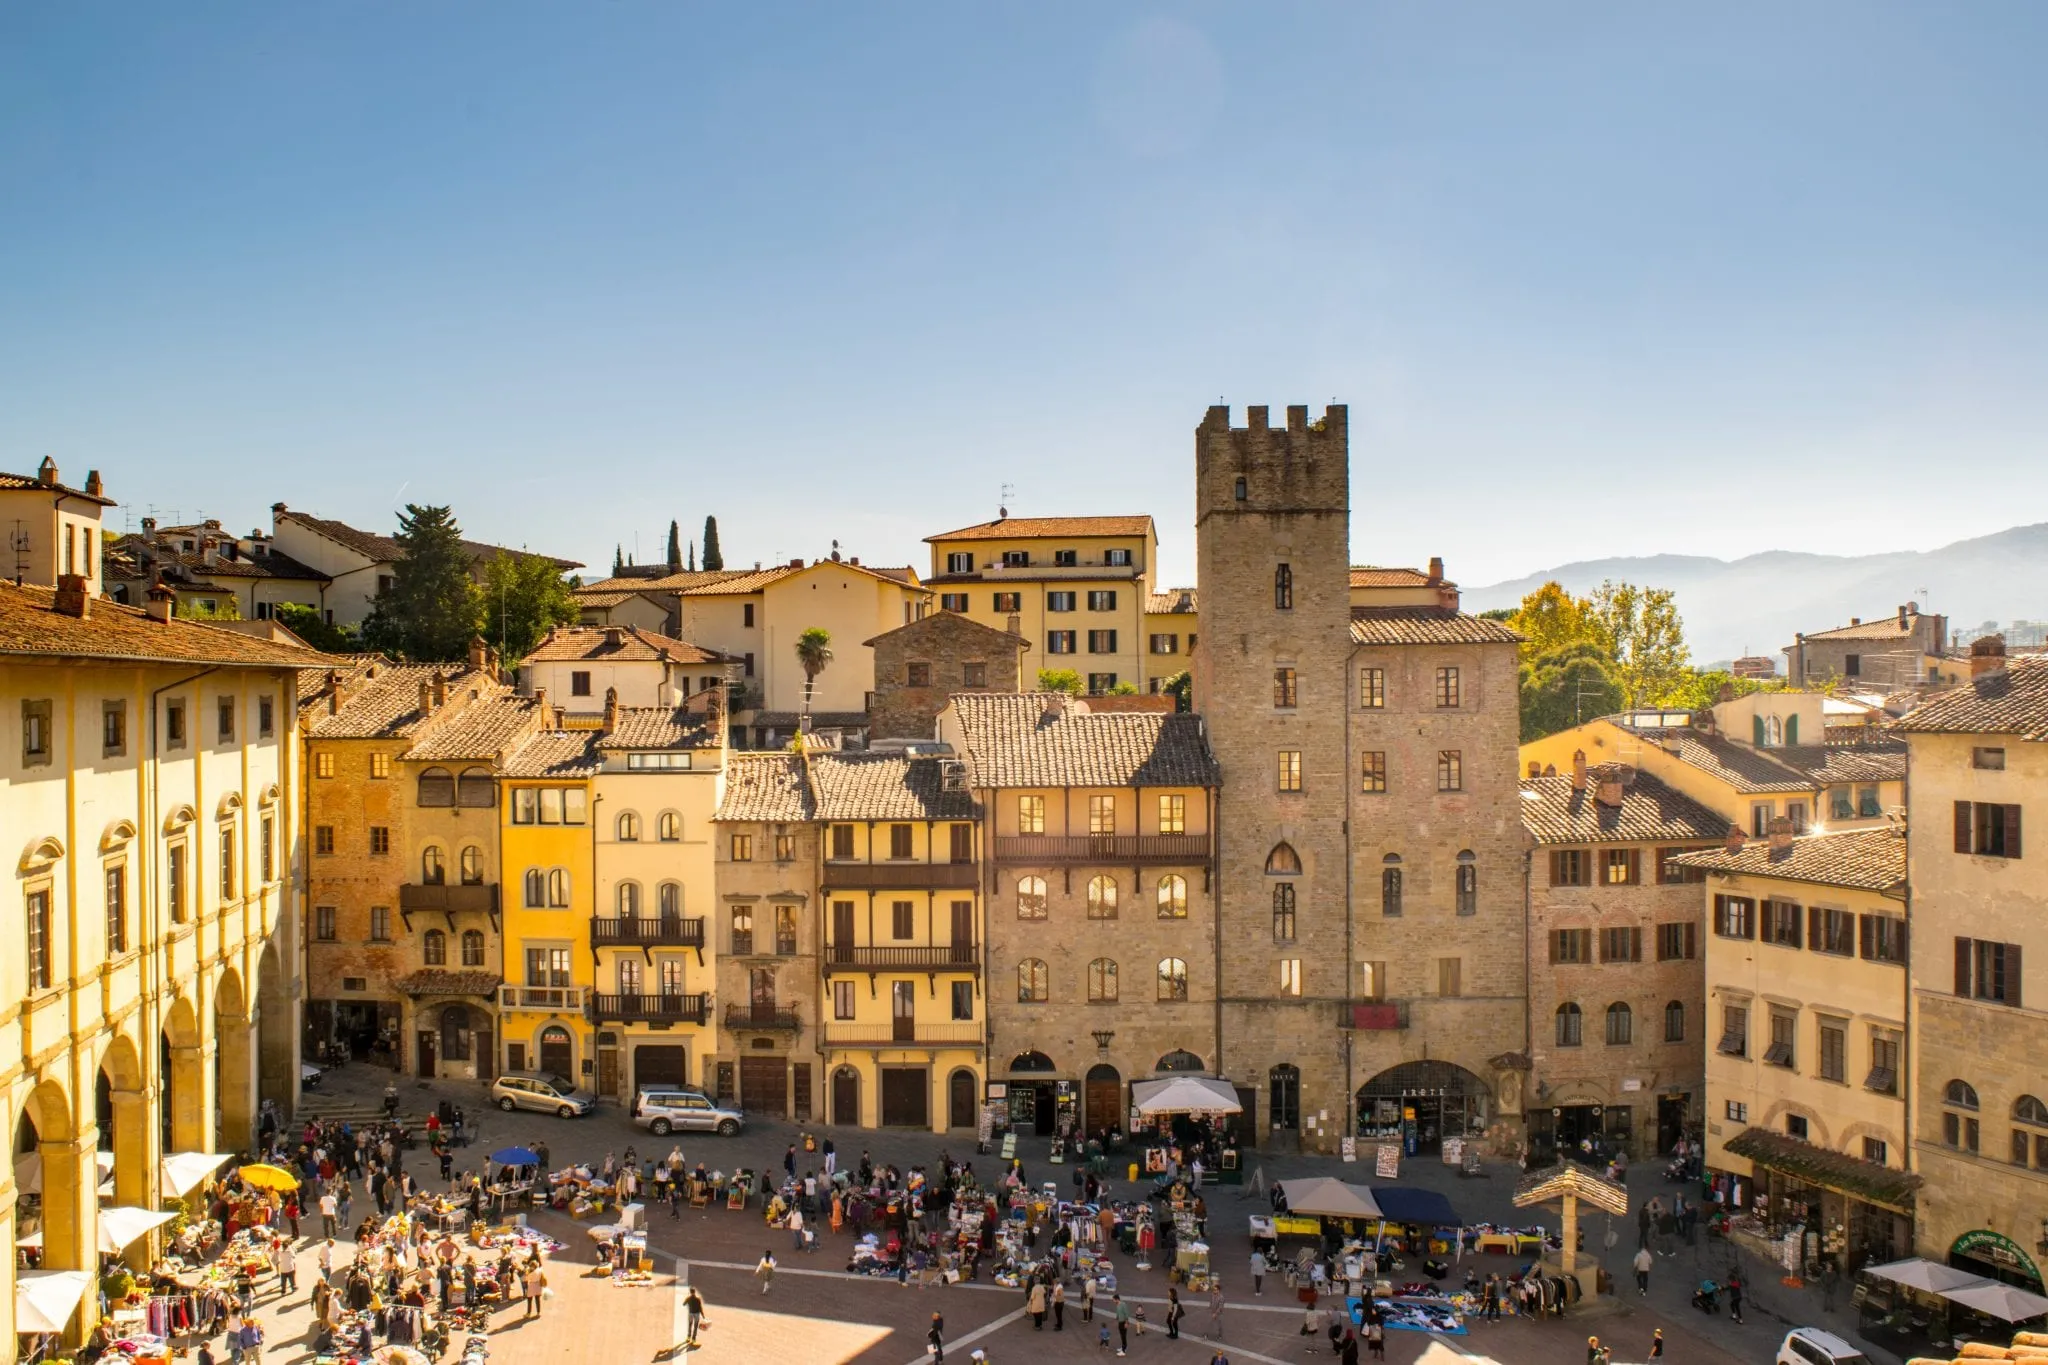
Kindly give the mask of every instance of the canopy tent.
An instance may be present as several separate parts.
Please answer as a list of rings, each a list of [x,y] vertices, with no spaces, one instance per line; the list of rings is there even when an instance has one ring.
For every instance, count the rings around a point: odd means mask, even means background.
[[[2026,1321],[2048,1315],[2048,1298],[2000,1282],[1983,1279],[1977,1283],[1939,1291],[1941,1297],[1972,1310],[2009,1323]]]
[[[1288,1179],[1282,1185],[1289,1213],[1297,1215],[1365,1219],[1376,1219],[1382,1217],[1382,1210],[1366,1187],[1350,1185],[1333,1178]]]
[[[1862,1273],[1913,1289],[1944,1295],[1952,1290],[1991,1282],[1973,1273],[1921,1258],[1912,1258],[1877,1266],[1866,1267]]]
[[[512,1166],[538,1166],[540,1157],[532,1148],[513,1146],[500,1149],[489,1154],[488,1160],[496,1164]]]
[[[43,1271],[17,1271],[15,1290],[15,1317],[17,1333],[60,1333],[65,1330],[84,1294],[94,1281],[91,1272],[74,1270],[47,1270]]]
[[[1132,1086],[1132,1103],[1142,1116],[1151,1117],[1180,1113],[1199,1114],[1235,1114],[1243,1112],[1234,1089],[1228,1082],[1218,1079],[1184,1075],[1158,1080],[1135,1082]]]
[[[1391,1222],[1429,1226],[1459,1227],[1464,1224],[1446,1196],[1433,1191],[1410,1186],[1372,1186],[1371,1194],[1384,1217]]]
[[[98,1251],[105,1254],[118,1255],[155,1228],[173,1220],[179,1215],[133,1207],[112,1207],[99,1210],[98,1227]],[[37,1249],[43,1245],[43,1234],[40,1230],[18,1240],[17,1246]]]
[[[164,1192],[167,1196],[182,1197],[200,1185],[231,1157],[228,1153],[182,1152],[165,1155],[161,1161],[161,1172]]]
[[[15,1157],[14,1168],[17,1191],[22,1194],[40,1195],[42,1191],[43,1159],[38,1151]],[[102,1194],[111,1193],[111,1184],[114,1166],[114,1154],[107,1151],[97,1151],[95,1155],[98,1192]]]

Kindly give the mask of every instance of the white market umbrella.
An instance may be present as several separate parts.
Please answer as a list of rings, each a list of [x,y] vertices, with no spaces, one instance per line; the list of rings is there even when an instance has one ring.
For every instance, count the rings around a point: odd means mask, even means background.
[[[18,1193],[40,1195],[42,1191],[43,1159],[38,1151],[15,1157],[14,1168]],[[106,1151],[95,1151],[98,1193],[110,1193],[114,1164],[114,1154]]]
[[[169,1196],[182,1197],[197,1187],[218,1170],[232,1154],[221,1153],[182,1152],[165,1155],[160,1162],[164,1193]]]
[[[117,1256],[155,1228],[173,1221],[178,1215],[133,1207],[111,1207],[98,1210],[98,1252]],[[44,1234],[40,1231],[19,1239],[17,1245],[23,1247],[42,1247]]]
[[[1333,1178],[1286,1179],[1283,1186],[1289,1214],[1375,1220],[1383,1216],[1369,1189],[1359,1186],[1350,1185]]]
[[[72,1270],[17,1271],[15,1305],[16,1331],[23,1333],[60,1333],[64,1331],[93,1278],[91,1272]]]
[[[2048,1298],[1999,1282],[1987,1280],[1981,1283],[1942,1292],[1941,1296],[1952,1302],[2009,1323],[2018,1323],[2048,1314]]]
[[[1921,1258],[1912,1258],[1873,1267],[1866,1267],[1864,1273],[1910,1288],[1946,1296],[1953,1290],[1992,1282],[1976,1274]]]
[[[1140,1114],[1147,1117],[1179,1113],[1212,1114],[1233,1114],[1243,1112],[1234,1089],[1228,1082],[1211,1078],[1192,1076],[1178,1076],[1167,1079],[1137,1082],[1132,1085],[1132,1101]]]

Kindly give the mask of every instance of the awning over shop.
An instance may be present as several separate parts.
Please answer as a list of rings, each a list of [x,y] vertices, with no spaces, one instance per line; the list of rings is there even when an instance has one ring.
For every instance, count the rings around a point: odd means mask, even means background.
[[[91,1272],[72,1270],[51,1270],[47,1271],[17,1271],[15,1292],[15,1318],[17,1333],[60,1333],[64,1331],[93,1278]]]
[[[98,1225],[98,1250],[104,1254],[118,1255],[155,1228],[173,1220],[179,1215],[133,1207],[112,1207],[99,1210]],[[18,1240],[17,1246],[38,1249],[45,1243],[41,1230]]]
[[[1350,1185],[1332,1178],[1287,1179],[1282,1185],[1289,1213],[1298,1215],[1378,1220],[1383,1215],[1371,1192],[1363,1186]]]
[[[17,1191],[22,1194],[40,1195],[42,1191],[43,1159],[40,1153],[34,1152],[15,1157],[14,1168]],[[110,1193],[115,1156],[110,1151],[95,1152],[98,1192],[102,1194]]]
[[[162,1158],[161,1167],[164,1192],[167,1196],[181,1197],[200,1185],[230,1158],[228,1153],[182,1152],[170,1154]]]
[[[1949,1289],[1987,1282],[1982,1276],[1922,1258],[1912,1258],[1877,1266],[1866,1267],[1862,1273],[1913,1289],[1939,1294]]]
[[[1758,1166],[1901,1213],[1911,1213],[1914,1194],[1922,1182],[1918,1175],[1831,1150],[1764,1128],[1750,1127],[1725,1144],[1728,1154],[1750,1160]]]
[[[1132,1102],[1140,1114],[1148,1117],[1181,1113],[1204,1114],[1235,1114],[1243,1111],[1235,1090],[1227,1081],[1195,1076],[1177,1076],[1167,1079],[1137,1082],[1132,1085]]]
[[[1446,1197],[1434,1191],[1412,1187],[1387,1185],[1371,1187],[1371,1195],[1385,1218],[1394,1222],[1424,1226],[1462,1227],[1462,1220]]]
[[[2023,1322],[2048,1315],[2048,1298],[1997,1281],[1981,1280],[1975,1284],[1942,1291],[1941,1296],[1954,1303],[2009,1323]]]

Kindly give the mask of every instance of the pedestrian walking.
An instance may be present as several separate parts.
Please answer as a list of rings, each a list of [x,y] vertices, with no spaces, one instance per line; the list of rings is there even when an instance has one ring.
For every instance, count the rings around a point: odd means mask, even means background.
[[[1664,1356],[1664,1339],[1662,1329],[1657,1327],[1654,1331],[1649,1357],[1650,1360],[1661,1360]]]
[[[265,1336],[259,1322],[254,1317],[245,1317],[238,1338],[242,1356],[251,1359],[260,1359]]]
[[[754,1271],[755,1277],[760,1280],[763,1294],[767,1294],[771,1288],[776,1266],[772,1253],[765,1250],[763,1256]]]
[[[793,1233],[793,1250],[802,1250],[804,1233],[804,1215],[801,1207],[792,1208],[788,1216],[787,1225]]]
[[[1225,1301],[1219,1279],[1212,1277],[1209,1298],[1210,1322],[1210,1338],[1219,1341],[1223,1340],[1223,1317]]]
[[[1741,1316],[1743,1292],[1744,1287],[1739,1276],[1731,1275],[1728,1280],[1726,1286],[1731,1321],[1740,1324],[1744,1321]]]
[[[832,1139],[828,1136],[824,1141],[822,1147],[823,1170],[828,1184],[832,1181],[836,1171],[836,1150]]]
[[[796,1176],[797,1152],[796,1146],[793,1142],[787,1149],[784,1164],[787,1178],[793,1181]]]
[[[1082,1318],[1084,1322],[1093,1321],[1096,1295],[1096,1278],[1091,1274],[1083,1278],[1082,1291]]]
[[[687,1325],[686,1345],[694,1346],[697,1342],[699,1331],[704,1321],[704,1303],[696,1287],[691,1285],[685,1298],[685,1306]]]
[[[935,1365],[943,1365],[944,1357],[943,1329],[944,1325],[941,1313],[933,1312],[927,1333],[928,1354],[932,1357]]]
[[[1120,1293],[1113,1294],[1114,1314],[1118,1337],[1118,1349],[1115,1354],[1121,1358],[1127,1355],[1131,1311],[1129,1306],[1123,1302]]]
[[[1820,1279],[1824,1311],[1833,1312],[1834,1300],[1838,1278],[1838,1273],[1832,1260],[1825,1260],[1821,1266]]]
[[[1043,1282],[1034,1278],[1027,1295],[1027,1309],[1033,1320],[1034,1330],[1042,1331],[1047,1311],[1047,1301],[1046,1290]]]
[[[538,1318],[541,1314],[542,1309],[541,1302],[546,1286],[546,1276],[537,1261],[529,1267],[523,1278],[523,1287],[527,1310],[525,1316]]]
[[[1340,1365],[1359,1365],[1359,1341],[1356,1333],[1348,1327],[1344,1331],[1339,1350]]]
[[[319,1199],[318,1205],[322,1222],[322,1235],[331,1241],[336,1234],[339,1209],[336,1195],[331,1187],[324,1190]]]
[[[1650,1249],[1647,1245],[1639,1248],[1632,1262],[1639,1295],[1646,1296],[1653,1259]]]
[[[1383,1322],[1376,1318],[1367,1324],[1367,1343],[1369,1356],[1374,1359],[1385,1359],[1385,1330]]]
[[[1322,1316],[1312,1302],[1305,1307],[1303,1320],[1298,1333],[1309,1340],[1305,1350],[1310,1354],[1315,1354],[1318,1350],[1317,1342],[1321,1339],[1323,1327]]]
[[[1050,1300],[1055,1332],[1063,1331],[1063,1319],[1066,1296],[1063,1281],[1056,1279],[1052,1286]]]
[[[297,1286],[296,1260],[286,1239],[278,1238],[272,1245],[272,1266],[279,1279],[279,1291],[280,1297],[296,1292]]]
[[[1255,1296],[1262,1296],[1262,1290],[1263,1278],[1266,1271],[1267,1263],[1263,1252],[1254,1249],[1251,1259],[1251,1271],[1254,1287]]]
[[[1168,1340],[1179,1340],[1179,1324],[1186,1311],[1180,1300],[1177,1288],[1169,1287],[1166,1314],[1166,1331]]]

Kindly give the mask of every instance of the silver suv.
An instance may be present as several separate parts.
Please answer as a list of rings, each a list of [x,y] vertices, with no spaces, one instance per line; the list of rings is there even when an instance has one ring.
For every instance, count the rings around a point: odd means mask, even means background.
[[[500,1076],[492,1086],[491,1097],[500,1109],[508,1112],[521,1109],[552,1113],[565,1118],[587,1115],[596,1107],[596,1096],[577,1088],[571,1080],[558,1075],[534,1072],[514,1072]]]
[[[745,1121],[741,1111],[719,1105],[700,1091],[678,1088],[641,1090],[638,1094],[633,1107],[633,1119],[659,1137],[680,1130],[714,1131],[721,1135],[730,1136],[739,1132]]]

